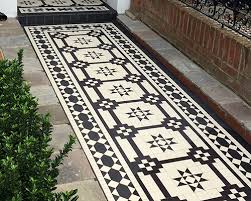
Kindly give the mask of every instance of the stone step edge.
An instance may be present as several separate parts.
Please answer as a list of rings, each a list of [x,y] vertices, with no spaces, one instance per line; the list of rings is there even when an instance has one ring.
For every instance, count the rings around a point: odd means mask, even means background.
[[[213,98],[210,94],[202,90],[202,87],[195,83],[195,81],[188,77],[181,71],[176,67],[174,65],[170,64],[168,60],[162,56],[158,50],[154,48],[145,40],[139,35],[135,32],[126,24],[127,22],[120,18],[120,15],[117,19],[118,23],[130,32],[130,33],[138,43],[150,52],[166,67],[178,78],[179,82],[180,81],[191,91],[203,101],[205,101],[214,112],[221,118],[232,128],[239,134],[240,134],[243,139],[251,145],[251,115],[249,121],[241,121],[238,114],[231,112],[229,108],[223,107],[221,103]],[[242,112],[246,113],[247,115],[251,114],[251,109],[240,97],[235,94],[237,98],[243,101],[238,102]],[[145,27],[146,25],[138,20],[130,19],[130,20],[135,22],[140,23]],[[150,29],[146,31],[152,32],[153,35],[157,33]],[[204,72],[208,77],[208,73],[200,70],[200,72]],[[214,77],[213,79],[218,82]],[[224,90],[225,86],[222,85]]]

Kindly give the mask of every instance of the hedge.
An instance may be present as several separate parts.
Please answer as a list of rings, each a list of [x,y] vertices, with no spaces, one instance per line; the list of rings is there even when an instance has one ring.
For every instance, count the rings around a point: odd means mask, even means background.
[[[58,201],[69,200],[74,201],[78,199],[77,190],[73,190],[69,192],[55,192],[57,183],[57,177],[59,174],[58,166],[62,164],[63,160],[71,150],[75,140],[74,136],[70,136],[68,141],[60,152],[56,157],[52,157],[53,151],[49,144],[51,141],[52,125],[49,120],[49,115],[42,115],[38,113],[38,104],[36,98],[31,95],[29,87],[22,77],[23,69],[22,59],[23,51],[18,52],[18,58],[11,61],[7,60],[0,61],[0,201]]]

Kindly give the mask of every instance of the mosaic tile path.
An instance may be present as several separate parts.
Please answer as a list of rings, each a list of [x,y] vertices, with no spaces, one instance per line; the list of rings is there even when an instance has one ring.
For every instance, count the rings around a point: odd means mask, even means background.
[[[24,27],[64,109],[103,189],[108,200],[140,200],[171,201],[232,200],[251,200],[251,161],[250,146],[240,143],[229,133],[232,129],[225,130],[222,125],[211,116],[168,75],[121,31],[112,23],[42,26]]]
[[[22,13],[39,13],[68,12],[74,12],[93,11],[105,11],[109,10],[102,1],[98,0],[18,0],[18,10]]]

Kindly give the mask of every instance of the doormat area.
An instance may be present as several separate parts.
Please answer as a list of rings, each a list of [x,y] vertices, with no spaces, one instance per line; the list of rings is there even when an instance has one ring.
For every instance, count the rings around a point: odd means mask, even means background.
[[[157,64],[136,45],[119,29],[112,23],[97,23],[93,24],[38,26],[25,27],[26,32],[40,60],[82,146],[108,200],[170,200],[174,201],[229,200],[251,200],[251,155],[247,144],[242,144],[235,138],[231,129],[227,127],[210,115],[189,95]]]

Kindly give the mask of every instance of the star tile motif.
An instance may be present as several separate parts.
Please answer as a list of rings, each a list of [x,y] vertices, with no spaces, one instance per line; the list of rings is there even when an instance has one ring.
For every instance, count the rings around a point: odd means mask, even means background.
[[[113,68],[114,69],[111,69],[106,66],[104,67],[100,67],[98,68],[100,69],[96,70],[97,74],[102,74],[106,76],[114,76],[114,73],[118,71],[117,70]]]
[[[82,38],[76,38],[78,39],[74,40],[74,43],[84,45],[90,44],[89,43],[93,41],[91,39],[87,39],[84,37],[80,37]]]
[[[203,182],[207,181],[207,180],[203,178],[203,173],[193,174],[191,172],[188,168],[184,171],[178,170],[179,174],[180,172],[181,177],[175,178],[173,179],[177,181],[178,181],[178,186],[188,185],[193,191],[197,191],[195,190],[200,189],[204,190],[201,184]]]
[[[148,116],[152,115],[154,114],[150,113],[150,110],[143,110],[139,107],[135,108],[130,108],[131,110],[131,112],[127,113],[125,113],[129,115],[129,118],[131,118],[135,117],[139,119],[139,121],[141,121],[145,119],[145,120],[149,120]]]
[[[132,87],[125,87],[121,85],[115,86],[117,85],[113,85],[113,87],[115,88],[111,89],[111,94],[118,94],[122,97],[125,96],[129,96],[130,94],[130,92],[134,91],[130,88]]]
[[[87,53],[83,55],[87,58],[89,57],[94,60],[95,59],[100,59],[103,55],[103,54],[98,52],[92,51],[87,51]]]
[[[153,141],[149,141],[147,142],[152,145],[151,146],[150,148],[157,147],[162,148],[160,149],[164,152],[167,150],[173,150],[172,147],[173,144],[177,144],[174,139],[173,137],[168,138],[164,138],[160,133],[158,136],[153,136],[152,134]]]

